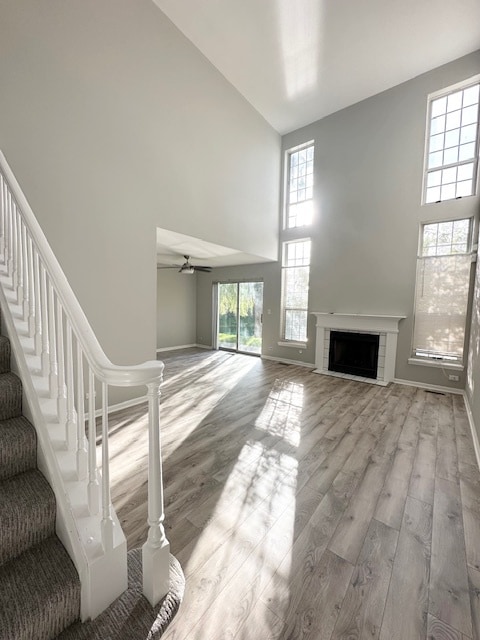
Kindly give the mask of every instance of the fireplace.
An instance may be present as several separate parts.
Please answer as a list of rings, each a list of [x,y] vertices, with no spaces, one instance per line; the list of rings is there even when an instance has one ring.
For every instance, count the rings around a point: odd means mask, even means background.
[[[316,318],[315,373],[364,381],[369,383],[385,386],[395,378],[395,361],[396,357],[398,328],[399,322],[406,316],[371,315],[356,313],[320,312],[312,312]],[[369,334],[378,337],[377,364],[371,376],[363,373],[361,375],[330,370],[330,335],[334,332],[356,334]]]
[[[379,335],[364,333],[347,332],[337,331],[330,331],[330,338],[329,356],[328,367],[329,370],[352,375],[376,379],[377,377],[377,372],[379,348]]]

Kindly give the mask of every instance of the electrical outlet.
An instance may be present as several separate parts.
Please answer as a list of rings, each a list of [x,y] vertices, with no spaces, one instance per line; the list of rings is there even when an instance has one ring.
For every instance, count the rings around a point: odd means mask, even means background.
[[[459,377],[458,375],[450,374],[448,376],[448,380],[453,381],[459,381]]]

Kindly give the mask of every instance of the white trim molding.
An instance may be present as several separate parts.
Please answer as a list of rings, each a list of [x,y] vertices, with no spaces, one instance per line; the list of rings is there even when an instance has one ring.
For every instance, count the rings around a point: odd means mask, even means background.
[[[285,341],[278,341],[278,346],[285,347],[295,348],[300,349],[306,349],[307,347],[307,343],[305,342]]]
[[[196,347],[197,346],[194,342],[190,344],[180,345],[175,346],[158,348],[156,349],[156,353],[166,352],[170,351],[183,349]]]
[[[180,345],[169,347],[157,348],[156,350],[156,354],[170,351],[179,350],[190,348],[212,349],[212,345],[205,345],[197,343],[192,343],[190,344]]]
[[[265,355],[261,355],[261,359],[266,360],[272,361],[304,367],[309,368],[315,368],[315,364],[299,361],[282,358],[273,356]]]
[[[461,389],[450,387],[419,382],[396,378],[394,378],[393,381],[394,383],[419,388],[438,393],[445,393],[452,394],[463,395],[464,391]]]
[[[466,409],[467,417],[469,424],[473,442],[477,464],[477,466],[480,470],[480,444],[473,416],[468,397],[466,391],[462,390],[462,394],[463,396]]]
[[[426,366],[430,367],[462,371],[464,370],[464,365],[455,362],[451,362],[444,360],[433,360],[432,358],[428,358],[410,357],[408,360],[408,364],[418,366]]]
[[[343,330],[380,335],[379,359],[376,379],[370,380],[378,384],[386,385],[394,379],[398,329],[399,322],[407,316],[400,316],[344,313],[326,312],[311,312],[316,318],[316,328],[315,373],[330,374],[328,367],[328,353],[330,344],[330,330]],[[368,379],[360,378],[364,381],[371,381]]]

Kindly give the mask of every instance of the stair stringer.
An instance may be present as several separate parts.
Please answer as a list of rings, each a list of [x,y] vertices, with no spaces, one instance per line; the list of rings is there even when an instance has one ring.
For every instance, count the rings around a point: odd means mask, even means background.
[[[81,620],[85,621],[96,617],[128,588],[127,563],[127,548],[125,536],[113,507],[111,511],[113,522],[113,548],[105,554],[101,540],[101,515],[89,515],[87,495],[87,480],[78,480],[76,472],[76,453],[67,449],[62,426],[59,422],[55,400],[49,398],[48,381],[42,374],[40,357],[36,355],[34,341],[28,334],[28,323],[23,320],[23,308],[17,304],[11,280],[2,269],[0,273],[0,308],[2,312],[2,333],[9,338],[11,346],[11,369],[22,381],[22,413],[34,426],[37,436],[37,466],[50,484],[56,499],[56,533],[70,556],[79,575],[81,586]]]

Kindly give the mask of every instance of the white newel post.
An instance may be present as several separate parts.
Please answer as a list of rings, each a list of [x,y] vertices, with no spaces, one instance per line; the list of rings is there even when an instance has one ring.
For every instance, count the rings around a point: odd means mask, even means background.
[[[163,523],[164,518],[163,501],[163,486],[160,435],[159,409],[160,391],[160,380],[147,385],[149,406],[149,454],[148,477],[148,538],[142,549],[143,577],[143,593],[153,607],[167,594],[169,588],[169,544],[166,538]]]

